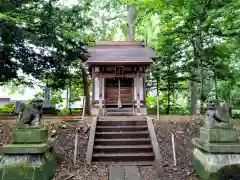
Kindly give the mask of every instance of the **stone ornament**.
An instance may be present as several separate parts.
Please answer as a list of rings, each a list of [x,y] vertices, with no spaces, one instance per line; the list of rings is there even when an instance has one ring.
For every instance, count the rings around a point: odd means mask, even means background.
[[[26,124],[29,125],[36,126],[34,125],[39,125],[41,124],[42,116],[43,100],[41,99],[33,99],[29,104],[27,108],[19,115],[18,122],[22,125]]]
[[[204,127],[209,129],[213,128],[222,127],[229,127],[231,124],[229,111],[229,107],[225,104],[223,106],[219,105],[220,104],[215,101],[209,101],[207,105],[206,119]]]

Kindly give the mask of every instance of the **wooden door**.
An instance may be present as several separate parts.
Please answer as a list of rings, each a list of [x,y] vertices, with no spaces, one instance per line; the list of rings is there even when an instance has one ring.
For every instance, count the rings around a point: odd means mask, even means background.
[[[131,104],[133,99],[133,79],[131,78],[120,78],[120,91],[121,103],[124,104]],[[118,88],[118,84],[119,78],[116,78],[112,79],[106,79],[106,98],[107,104],[118,104],[118,93],[119,95]]]

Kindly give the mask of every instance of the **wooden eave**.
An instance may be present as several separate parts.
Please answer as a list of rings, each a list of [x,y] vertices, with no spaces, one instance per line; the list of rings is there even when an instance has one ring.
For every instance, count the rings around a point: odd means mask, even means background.
[[[94,46],[96,47],[90,48],[88,49],[88,53],[85,54],[85,57],[87,57],[87,64],[91,66],[94,65],[123,65],[148,64],[152,64],[157,57],[158,59],[158,56],[155,51],[154,51],[150,48],[144,46],[143,42],[137,41],[101,41]]]

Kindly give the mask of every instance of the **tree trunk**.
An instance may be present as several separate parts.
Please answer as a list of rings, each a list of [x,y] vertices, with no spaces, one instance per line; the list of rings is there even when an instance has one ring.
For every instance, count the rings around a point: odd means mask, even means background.
[[[217,102],[219,101],[218,94],[217,80],[217,77],[215,69],[214,71],[214,79],[215,93],[215,98]]]
[[[128,26],[127,37],[127,41],[133,41],[135,38],[135,27],[136,23],[137,13],[136,5],[132,5],[134,4],[128,6],[128,16],[127,20]]]
[[[192,45],[194,50],[193,51],[194,61],[192,69],[192,75],[193,79],[191,81],[191,113],[192,115],[196,115],[197,113],[197,103],[199,97],[200,99],[199,90],[198,92],[199,82],[198,84],[199,80],[198,78],[201,74],[199,68],[202,69],[201,65],[202,61],[202,49],[203,51],[202,45],[201,30],[198,35],[198,36],[193,39],[192,40]]]
[[[191,81],[191,105],[190,112],[191,110],[191,115],[196,115],[197,111],[197,96],[198,98],[197,94],[197,90],[198,88],[197,83],[196,83],[193,81]]]
[[[84,91],[84,95],[86,98],[85,110],[85,114],[90,116],[91,114],[91,109],[90,96],[89,83],[89,79],[85,65],[86,64],[80,63],[80,67],[82,74],[83,81]]]

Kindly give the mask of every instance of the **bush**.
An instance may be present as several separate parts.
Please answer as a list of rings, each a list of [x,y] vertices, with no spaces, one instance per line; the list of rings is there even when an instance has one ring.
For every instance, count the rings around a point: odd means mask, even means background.
[[[240,110],[232,110],[232,118],[235,119],[240,119]]]
[[[179,104],[175,104],[173,103],[173,99],[171,99],[170,111],[169,114],[176,115],[187,115],[189,114],[189,110],[187,106],[184,106]],[[147,112],[150,114],[156,114],[157,112],[157,103],[156,96],[149,96],[146,98],[147,104]],[[167,109],[168,105],[168,102],[166,96],[160,96],[159,99],[159,108],[160,114],[166,114]]]
[[[15,105],[14,103],[10,103],[2,106],[0,106],[0,113],[12,113],[14,109]]]
[[[58,115],[68,115],[75,114],[79,114],[83,111],[82,110],[76,109],[72,109],[71,111],[68,109],[62,109],[58,111]]]
[[[61,115],[71,115],[71,113],[69,109],[60,109],[62,110],[58,111],[58,114]]]

